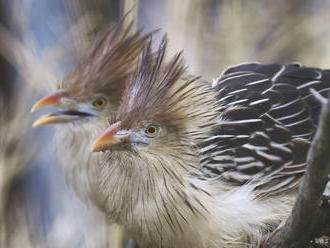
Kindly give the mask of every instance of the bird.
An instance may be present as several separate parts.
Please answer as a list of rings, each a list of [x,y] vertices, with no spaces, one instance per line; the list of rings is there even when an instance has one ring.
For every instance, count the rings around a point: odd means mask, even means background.
[[[268,234],[288,216],[295,201],[298,187],[306,168],[307,152],[316,129],[321,105],[310,92],[311,87],[325,97],[330,89],[330,71],[306,67],[297,63],[289,65],[249,63],[229,67],[210,85],[198,77],[187,75],[181,52],[165,63],[167,41],[164,37],[154,56],[150,44],[144,50],[140,62],[124,90],[121,102],[115,114],[109,116],[109,126],[93,143],[92,150],[102,155],[97,166],[90,168],[95,187],[95,199],[111,221],[121,224],[136,241],[140,247],[230,247],[255,247],[261,244],[264,236]]]
[[[96,41],[93,48],[89,54],[81,60],[69,76],[63,80],[59,86],[59,89],[35,103],[31,109],[31,113],[42,108],[51,106],[63,109],[65,111],[52,113],[42,116],[33,125],[38,126],[59,123],[83,122],[98,117],[108,115],[112,110],[119,103],[126,79],[134,69],[135,61],[145,45],[148,38],[149,34],[142,35],[142,30],[133,31],[133,21],[126,27],[124,26],[126,16],[124,16],[113,26],[109,29],[101,39]]]
[[[134,70],[139,55],[146,44],[151,33],[143,34],[142,29],[134,31],[133,26],[133,22],[125,26],[126,15],[124,16],[105,33],[104,36],[97,40],[88,55],[80,60],[80,61],[69,76],[62,80],[57,90],[37,101],[31,108],[31,112],[48,107],[55,107],[56,111],[40,116],[33,124],[34,127],[46,125],[55,124],[55,132],[54,139],[56,156],[57,162],[67,178],[67,182],[71,185],[77,194],[84,200],[89,199],[86,195],[91,194],[91,185],[88,184],[88,174],[85,174],[81,167],[88,167],[92,164],[96,163],[97,156],[90,156],[90,142],[98,133],[94,126],[98,126],[102,127],[103,122],[106,128],[107,122],[102,120],[117,109],[127,79]]]

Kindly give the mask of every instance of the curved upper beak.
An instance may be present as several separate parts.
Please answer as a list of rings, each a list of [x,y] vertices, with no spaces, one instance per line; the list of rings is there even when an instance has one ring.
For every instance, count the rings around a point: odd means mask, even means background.
[[[62,100],[67,94],[67,92],[63,90],[58,90],[44,97],[34,104],[31,109],[31,113],[36,111],[42,108],[47,107],[54,107],[61,106],[62,104]]]
[[[35,127],[50,124],[71,122],[78,119],[82,117],[91,116],[92,114],[72,109],[68,109],[68,105],[63,100],[68,97],[68,93],[64,90],[60,89],[44,97],[34,104],[31,109],[31,112],[34,112],[42,108],[49,107],[58,107],[64,109],[64,110],[51,113],[44,115],[40,117],[33,123],[33,127]]]
[[[114,145],[122,143],[125,138],[126,140],[129,135],[126,131],[126,133],[119,133],[120,127],[121,122],[116,122],[108,127],[96,140],[93,145],[92,151],[94,152],[98,152],[108,150]]]

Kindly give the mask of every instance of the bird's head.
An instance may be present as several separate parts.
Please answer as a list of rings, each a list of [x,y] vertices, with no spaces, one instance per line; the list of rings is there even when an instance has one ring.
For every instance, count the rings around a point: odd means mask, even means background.
[[[205,83],[199,81],[197,77],[186,76],[183,61],[180,53],[173,57],[168,63],[164,62],[167,40],[164,36],[156,54],[151,54],[151,41],[144,51],[140,62],[135,72],[131,78],[123,94],[123,98],[116,114],[107,130],[95,141],[93,148],[94,152],[105,151],[107,155],[117,154],[113,156],[133,157],[132,163],[139,161],[168,161],[179,160],[190,155],[200,141],[207,137],[216,123],[217,111],[214,94]],[[117,157],[117,162],[126,160]],[[127,161],[122,164],[128,165]]]
[[[35,104],[31,110],[33,112],[39,109],[47,107],[55,107],[60,110],[40,117],[33,125],[37,126],[58,123],[64,123],[90,120],[96,117],[103,117],[107,116],[118,107],[127,79],[134,69],[137,58],[147,43],[149,34],[142,36],[141,31],[133,32],[131,24],[127,28],[123,28],[123,23],[123,19],[109,30],[102,39],[95,44],[91,52],[75,69],[61,84],[58,90],[44,97]]]

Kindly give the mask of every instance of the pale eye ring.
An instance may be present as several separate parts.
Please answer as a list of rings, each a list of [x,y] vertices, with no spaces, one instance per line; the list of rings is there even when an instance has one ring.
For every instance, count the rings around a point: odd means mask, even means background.
[[[147,136],[150,137],[155,137],[159,132],[159,127],[157,125],[153,124],[149,125],[145,128],[145,131],[144,131]]]
[[[99,109],[100,109],[104,108],[107,103],[106,99],[104,98],[99,98],[95,99],[92,103],[93,106]]]

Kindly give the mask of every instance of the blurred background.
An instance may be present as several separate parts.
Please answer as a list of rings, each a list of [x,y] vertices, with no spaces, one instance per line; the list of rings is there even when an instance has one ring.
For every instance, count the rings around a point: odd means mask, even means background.
[[[281,63],[300,62],[306,66],[330,68],[330,0],[276,0],[179,0],[0,0],[0,71],[1,75],[0,94],[0,247],[45,247],[64,248],[105,247],[118,248],[123,246],[120,237],[120,228],[115,226],[108,227],[99,213],[91,206],[86,205],[77,198],[65,181],[64,176],[57,166],[52,137],[52,127],[31,128],[33,116],[28,112],[33,102],[57,86],[74,67],[78,60],[88,52],[95,38],[131,9],[128,19],[135,21],[136,28],[142,28],[146,32],[161,28],[154,38],[158,40],[164,32],[168,33],[170,52],[172,54],[184,49],[184,54],[190,73],[201,75],[209,81],[217,77],[228,66],[249,61],[258,61],[264,63]]]

